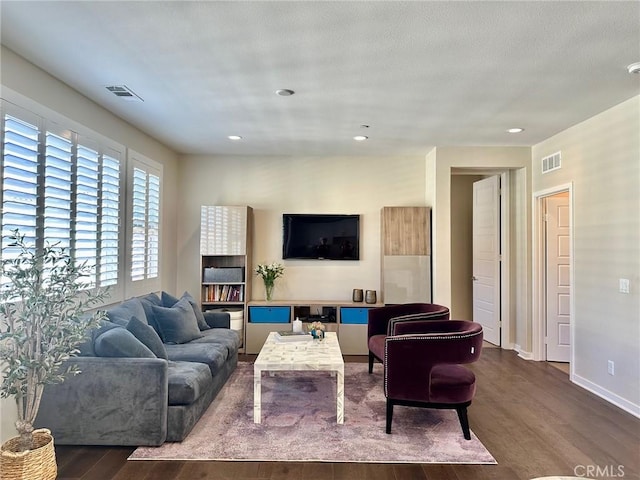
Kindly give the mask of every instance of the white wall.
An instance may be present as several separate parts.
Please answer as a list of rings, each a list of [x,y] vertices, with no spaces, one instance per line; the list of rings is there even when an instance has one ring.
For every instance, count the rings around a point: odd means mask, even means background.
[[[562,184],[573,183],[574,201],[573,219],[574,225],[574,299],[575,311],[573,344],[575,381],[640,416],[640,96],[631,99],[534,146],[532,150],[533,192],[542,191]],[[541,158],[562,151],[562,169],[541,175]],[[631,281],[631,294],[623,294],[618,291],[620,277]],[[607,374],[607,363],[610,359],[615,362],[615,376]]]
[[[9,50],[2,45],[0,55],[1,88],[0,93],[1,97],[24,108],[31,109],[36,105],[49,109],[102,135],[128,147],[162,164],[164,169],[163,194],[162,198],[163,218],[161,267],[162,289],[175,291],[177,273],[176,264],[176,215],[177,169],[176,154],[156,140],[130,125]],[[13,399],[4,400],[0,400],[0,442],[16,435],[13,425],[18,414]]]
[[[276,282],[274,299],[308,300],[350,300],[353,288],[380,290],[380,211],[383,206],[425,206],[425,159],[400,157],[343,158],[335,157],[203,157],[185,156],[180,163],[179,190],[178,256],[179,260],[178,289],[199,292],[199,219],[201,205],[250,205],[254,211],[253,268],[259,263],[277,261],[285,265],[285,276]],[[360,261],[342,261],[282,260],[282,213],[348,213],[361,215]],[[253,274],[253,299],[263,299],[264,288],[261,281]]]

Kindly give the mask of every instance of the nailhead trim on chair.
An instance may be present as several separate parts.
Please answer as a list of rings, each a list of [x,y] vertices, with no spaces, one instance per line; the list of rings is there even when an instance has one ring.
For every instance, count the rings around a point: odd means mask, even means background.
[[[459,334],[455,333],[444,335],[440,332],[432,334],[427,333],[421,334],[415,334],[391,336],[386,337],[385,341],[384,362],[384,392],[386,397],[388,384],[386,372],[388,356],[386,345],[387,342],[395,341],[418,340],[449,340],[471,338],[482,334],[484,332],[480,331],[478,332]]]

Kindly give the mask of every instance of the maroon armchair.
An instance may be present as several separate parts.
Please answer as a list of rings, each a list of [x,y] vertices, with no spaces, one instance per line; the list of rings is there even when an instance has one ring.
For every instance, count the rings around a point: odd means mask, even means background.
[[[474,396],[476,387],[475,376],[472,371],[461,365],[474,362],[479,358],[482,346],[483,336],[482,326],[477,323],[461,320],[423,322],[421,333],[387,336],[385,340],[384,361],[384,391],[387,399],[386,420],[386,433],[391,433],[391,427],[394,405],[443,409],[456,409],[465,439],[471,440],[467,409]]]
[[[369,373],[372,373],[374,360],[383,362],[384,356],[385,340],[388,335],[393,335],[420,332],[423,323],[435,320],[449,320],[449,308],[440,305],[425,303],[409,303],[373,308],[368,311],[368,329],[367,338],[369,354]]]

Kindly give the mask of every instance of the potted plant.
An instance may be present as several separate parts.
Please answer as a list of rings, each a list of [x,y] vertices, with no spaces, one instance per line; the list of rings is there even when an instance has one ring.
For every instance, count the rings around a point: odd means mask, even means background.
[[[55,479],[57,471],[51,434],[47,429],[34,430],[33,426],[45,385],[62,382],[66,375],[80,373],[73,368],[63,368],[63,362],[78,353],[78,345],[85,339],[89,329],[97,326],[104,313],[86,314],[88,310],[106,300],[107,290],[90,288],[87,279],[95,270],[85,263],[77,265],[64,247],[46,245],[40,251],[26,244],[24,236],[16,230],[9,236],[10,244],[1,261],[0,276],[0,370],[2,374],[0,393],[1,398],[14,397],[18,408],[16,426],[19,436],[9,440],[2,445],[0,453],[0,477],[4,479]]]

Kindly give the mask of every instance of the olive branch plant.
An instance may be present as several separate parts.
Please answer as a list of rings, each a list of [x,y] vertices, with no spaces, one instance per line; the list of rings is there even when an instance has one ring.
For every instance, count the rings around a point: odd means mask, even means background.
[[[106,288],[94,288],[88,280],[96,269],[85,262],[77,264],[64,247],[48,244],[38,250],[25,242],[25,237],[15,230],[7,237],[9,241],[8,246],[18,253],[1,259],[0,276],[0,369],[2,376],[0,387],[0,398],[15,397],[18,410],[16,428],[20,436],[20,451],[33,449],[33,425],[39,408],[45,384],[63,382],[66,375],[80,373],[77,368],[63,366],[64,361],[79,353],[78,345],[85,340],[88,331],[98,325],[106,314],[100,311],[88,312],[93,308],[104,303],[109,294]]]

